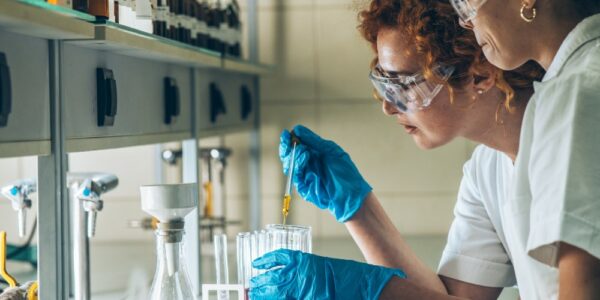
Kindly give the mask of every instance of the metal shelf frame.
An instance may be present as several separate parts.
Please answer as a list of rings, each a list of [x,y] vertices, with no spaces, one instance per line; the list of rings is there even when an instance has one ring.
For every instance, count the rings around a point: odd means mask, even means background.
[[[40,299],[72,299],[72,260],[70,236],[70,205],[67,193],[66,175],[69,169],[68,153],[177,141],[182,142],[183,158],[182,182],[200,182],[200,172],[198,147],[200,137],[250,130],[251,135],[249,163],[250,209],[248,215],[251,230],[258,229],[260,224],[260,145],[258,107],[254,110],[255,117],[252,123],[245,127],[216,128],[200,133],[196,125],[199,117],[195,112],[195,105],[199,98],[199,91],[194,83],[196,70],[210,68],[253,76],[252,83],[255,97],[259,100],[259,76],[268,73],[271,68],[257,62],[258,53],[257,0],[248,0],[249,53],[251,59],[247,61],[220,57],[208,52],[149,35],[140,34],[134,30],[107,24],[94,24],[92,16],[50,5],[38,0],[0,0],[0,30],[47,40],[48,46],[49,74],[50,140],[9,142],[0,142],[0,157],[38,156],[38,278]],[[67,139],[64,118],[69,111],[64,99],[63,87],[69,79],[63,77],[62,67],[63,63],[62,48],[66,43],[165,63],[188,66],[191,80],[191,93],[193,97],[191,112],[192,117],[190,130],[164,133]],[[198,214],[194,213],[186,221],[186,247],[188,267],[195,295],[200,297],[202,279],[199,259],[201,252],[198,230]]]

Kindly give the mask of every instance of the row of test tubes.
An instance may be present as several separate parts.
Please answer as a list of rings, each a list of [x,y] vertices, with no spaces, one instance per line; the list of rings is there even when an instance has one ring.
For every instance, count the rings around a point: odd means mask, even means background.
[[[244,290],[244,298],[247,299],[249,284],[251,278],[265,272],[265,270],[257,270],[252,267],[252,262],[256,259],[269,252],[279,249],[285,249],[296,250],[308,253],[312,253],[312,244],[311,229],[309,226],[269,224],[263,230],[250,232],[242,232],[238,234],[236,238],[237,258],[237,267],[238,285]],[[215,255],[216,277],[217,285],[222,287],[229,286],[229,279],[227,257],[227,236],[224,234],[216,234],[214,238]],[[226,289],[218,288],[217,297],[220,300],[224,300],[229,299],[229,293]]]
[[[312,253],[312,247],[311,228],[307,226],[270,224],[263,230],[251,232],[243,232],[238,234],[236,239],[237,249],[237,261],[238,283],[247,288],[251,278],[265,272],[264,270],[257,270],[252,267],[252,262],[267,253],[279,249],[285,249],[296,250],[309,253]]]

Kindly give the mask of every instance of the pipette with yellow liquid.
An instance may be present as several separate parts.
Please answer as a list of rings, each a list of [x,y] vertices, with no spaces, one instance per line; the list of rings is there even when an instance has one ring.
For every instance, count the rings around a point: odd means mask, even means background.
[[[283,199],[283,206],[282,210],[283,218],[283,225],[285,225],[290,208],[292,189],[292,180],[294,171],[295,161],[296,147],[300,140],[292,133],[291,135],[292,149],[290,165],[288,172],[288,176],[287,180],[286,187]]]

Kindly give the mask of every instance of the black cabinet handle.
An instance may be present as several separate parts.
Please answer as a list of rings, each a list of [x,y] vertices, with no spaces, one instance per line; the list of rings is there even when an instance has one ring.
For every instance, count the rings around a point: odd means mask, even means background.
[[[164,80],[164,124],[172,124],[174,117],[177,117],[180,113],[180,100],[179,89],[177,83],[175,79],[170,77],[165,77]]]
[[[118,101],[116,82],[112,70],[103,68],[96,68],[97,86],[97,124],[99,127],[108,126],[113,126],[117,112]]]
[[[249,89],[246,85],[243,85],[240,90],[241,94],[241,98],[240,99],[241,103],[240,108],[241,106],[241,116],[242,120],[246,120],[250,115],[252,111],[252,97],[251,93]]]
[[[209,88],[210,92],[210,117],[211,123],[215,123],[219,114],[226,114],[226,108],[224,100],[222,93],[218,87],[215,83],[211,83]]]
[[[117,81],[112,78],[111,78],[108,85],[109,91],[108,95],[110,96],[108,103],[109,105],[107,108],[107,116],[110,117],[114,118],[116,116],[117,112],[117,91],[116,82]]]
[[[11,85],[10,70],[6,58],[5,54],[0,52],[0,127],[6,127],[8,122],[8,117],[11,112],[12,108],[12,94]]]

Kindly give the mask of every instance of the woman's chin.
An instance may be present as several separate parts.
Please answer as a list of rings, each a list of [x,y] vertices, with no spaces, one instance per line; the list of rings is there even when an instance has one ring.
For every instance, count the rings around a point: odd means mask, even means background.
[[[419,135],[412,135],[413,139],[418,148],[419,148],[423,150],[429,150],[437,148],[446,144],[448,143],[446,142],[433,141],[431,140],[426,138],[426,137]]]
[[[516,69],[526,63],[526,61],[522,61],[517,59],[513,56],[508,56],[500,54],[496,51],[492,52],[492,50],[488,50],[484,48],[484,54],[490,63],[500,69],[508,71]],[[491,47],[487,47],[488,49]]]

